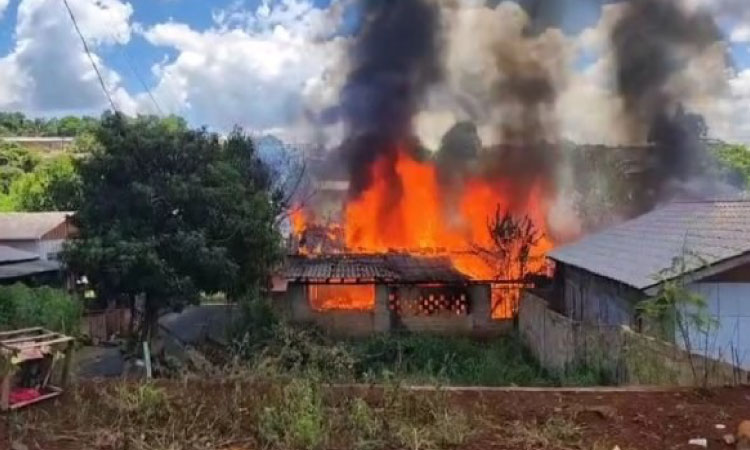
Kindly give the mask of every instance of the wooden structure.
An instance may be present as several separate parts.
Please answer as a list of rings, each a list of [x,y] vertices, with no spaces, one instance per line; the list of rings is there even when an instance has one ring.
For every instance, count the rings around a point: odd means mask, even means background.
[[[74,344],[74,338],[39,327],[10,331],[0,332],[0,411],[12,410],[55,397],[61,394],[68,381],[72,360]],[[15,379],[31,366],[35,366],[39,371],[40,378],[33,386],[21,387],[16,386]],[[60,358],[64,361],[59,385],[55,386],[50,383],[55,364]],[[19,393],[24,390],[28,395],[13,395]]]

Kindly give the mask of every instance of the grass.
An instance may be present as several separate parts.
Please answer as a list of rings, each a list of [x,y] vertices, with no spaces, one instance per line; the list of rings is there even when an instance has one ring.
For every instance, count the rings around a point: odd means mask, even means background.
[[[395,379],[412,384],[428,384],[474,386],[582,386],[607,384],[604,376],[596,371],[578,368],[565,374],[553,374],[543,370],[516,336],[499,337],[489,340],[475,340],[467,338],[401,334],[378,335],[366,338],[343,340],[330,339],[317,330],[281,326],[264,347],[251,358],[255,372],[278,374],[303,374],[309,371],[322,374],[327,381],[345,383],[351,382],[380,383]]]
[[[551,449],[572,450],[581,448],[582,434],[582,428],[570,419],[562,416],[553,416],[540,422],[530,422],[516,421],[511,426],[500,430],[500,435],[505,437],[513,446],[522,449]]]
[[[512,337],[504,337],[486,341],[477,341],[465,338],[457,338],[417,335],[384,335],[356,341],[350,341],[347,345],[356,360],[355,372],[365,380],[376,380],[391,376],[418,383],[431,382],[459,385],[505,386],[512,385],[542,385],[550,382],[544,371],[540,369],[531,356],[518,340]]]
[[[175,449],[262,448],[272,450],[312,450],[335,449],[376,450],[384,449],[437,450],[453,448],[469,441],[477,422],[441,393],[420,394],[402,389],[400,384],[393,383],[375,396],[353,393],[333,392],[316,374],[288,379],[278,378],[259,383],[248,380],[209,383],[198,381],[163,384],[122,382],[75,389],[60,407],[30,409],[9,415],[12,439],[21,442],[47,442],[46,448],[58,448],[50,443],[64,441],[71,448],[96,448],[142,450]]]

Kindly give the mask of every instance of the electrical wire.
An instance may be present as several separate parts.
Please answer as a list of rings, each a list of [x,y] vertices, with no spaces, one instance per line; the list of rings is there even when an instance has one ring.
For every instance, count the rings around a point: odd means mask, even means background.
[[[85,51],[99,80],[101,87],[114,111],[119,112],[113,99],[108,90],[102,75],[95,61],[87,43],[80,29],[76,18],[67,0],[62,0],[65,6],[73,23],[75,29],[82,42]]]

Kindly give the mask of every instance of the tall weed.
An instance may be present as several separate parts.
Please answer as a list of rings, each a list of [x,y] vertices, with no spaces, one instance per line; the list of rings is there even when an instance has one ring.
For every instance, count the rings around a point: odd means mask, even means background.
[[[41,326],[52,330],[69,334],[77,334],[83,309],[80,301],[61,290],[48,287],[32,288],[19,283],[9,286],[0,286],[0,329],[8,329]]]

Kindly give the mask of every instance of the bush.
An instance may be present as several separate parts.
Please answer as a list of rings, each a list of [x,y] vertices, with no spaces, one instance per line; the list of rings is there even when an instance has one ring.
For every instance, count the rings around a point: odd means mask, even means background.
[[[315,449],[321,446],[327,434],[327,424],[320,387],[314,378],[303,378],[293,380],[284,386],[273,388],[265,402],[258,419],[258,434],[260,438],[266,445],[277,448],[302,449]]]
[[[79,301],[62,290],[45,287],[31,288],[20,283],[9,286],[0,286],[0,329],[10,329],[40,326],[51,330],[69,334],[76,334],[79,328],[82,311],[82,306]]]
[[[169,414],[169,404],[167,396],[164,390],[149,383],[141,384],[129,384],[125,383],[115,389],[115,406],[118,411],[129,416],[129,419],[134,422],[145,424],[155,419],[163,417]]]
[[[482,342],[466,338],[442,337],[418,335],[384,335],[363,340],[351,341],[350,346],[357,362],[356,372],[370,379],[378,379],[389,373],[414,382],[442,382],[451,384],[496,386],[511,385],[537,385],[550,383],[545,373],[536,363],[525,347],[514,337],[504,337]]]
[[[256,365],[269,369],[275,374],[301,375],[307,375],[311,373],[323,377],[328,381],[350,381],[354,376],[355,359],[344,344],[331,341],[314,329],[302,329],[284,325],[280,325],[275,330],[274,340],[268,342],[264,351],[256,360]]]

